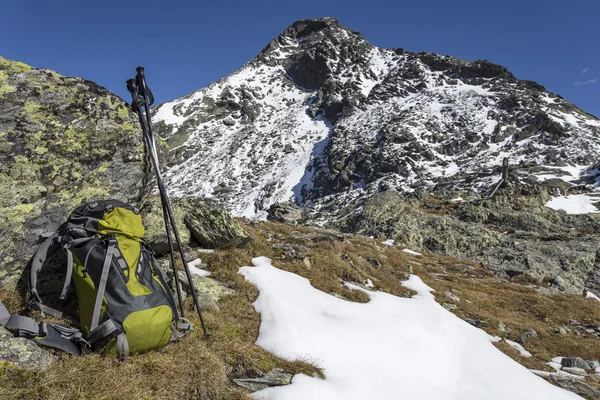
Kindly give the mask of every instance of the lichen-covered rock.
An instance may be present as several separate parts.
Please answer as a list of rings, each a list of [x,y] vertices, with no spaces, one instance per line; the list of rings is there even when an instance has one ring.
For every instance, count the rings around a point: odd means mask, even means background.
[[[47,351],[38,346],[32,341],[25,338],[16,337],[3,327],[0,327],[0,364],[4,363],[21,368],[33,370],[45,369],[52,365],[55,361],[54,357]]]
[[[196,198],[171,198],[170,201],[176,223],[182,243],[188,245],[198,245],[204,248],[218,249],[248,246],[251,238],[236,220],[226,211],[221,208],[214,202],[208,199]],[[161,205],[160,198],[154,197],[145,200],[142,210],[142,216],[146,230],[146,239],[152,246],[155,252],[160,255],[168,251],[168,245]]]
[[[274,204],[270,206],[267,212],[267,218],[269,221],[282,222],[282,223],[295,224],[301,222],[302,218],[302,210],[298,206],[293,203],[289,202],[281,203]]]
[[[579,357],[564,357],[561,361],[561,365],[562,367],[571,368],[580,368],[584,370],[589,370],[591,369],[589,365],[586,361]]]
[[[536,331],[532,329],[528,329],[528,330],[519,335],[515,338],[515,341],[522,344],[526,342],[538,340],[538,335]]]
[[[160,197],[153,196],[145,199],[141,208],[141,213],[143,222],[145,229],[145,239],[151,246],[156,255],[161,255],[169,251],[165,225]],[[177,198],[170,199],[171,207],[181,241],[183,245],[188,245],[190,240],[190,235],[184,224],[184,211],[179,207]],[[174,247],[177,244],[173,243]]]
[[[201,307],[204,309],[218,309],[217,301],[223,297],[234,293],[234,291],[226,287],[214,279],[207,277],[201,277],[192,273],[193,285],[198,295],[198,299]],[[178,277],[183,289],[188,293],[191,293],[191,289],[184,271],[178,271]]]
[[[143,193],[144,173],[143,140],[136,117],[125,102],[104,88],[84,79],[65,77],[49,70],[33,68],[25,64],[0,58],[0,188],[0,287],[10,287],[15,285],[24,267],[33,254],[40,234],[57,228],[77,204],[84,200],[114,198],[134,203]]]
[[[248,234],[234,218],[228,212],[221,208],[212,200],[194,197],[182,199],[179,204],[185,211],[184,221],[192,236],[202,247],[218,249],[246,247],[252,240]]]

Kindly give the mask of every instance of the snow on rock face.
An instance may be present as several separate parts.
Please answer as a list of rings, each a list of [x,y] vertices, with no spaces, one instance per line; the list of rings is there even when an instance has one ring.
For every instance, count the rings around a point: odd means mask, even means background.
[[[415,275],[405,284],[420,293],[411,299],[401,298],[380,292],[367,292],[372,300],[366,304],[348,302],[314,289],[307,279],[273,267],[268,257],[253,258],[254,267],[242,267],[238,272],[259,289],[260,294],[254,306],[261,315],[261,325],[257,344],[272,353],[291,360],[300,358],[316,362],[325,372],[325,380],[297,374],[289,386],[266,389],[255,393],[255,398],[279,400],[310,399],[344,400],[385,399],[452,399],[473,400],[538,399],[553,400],[582,399],[578,396],[556,387],[539,378],[492,346],[494,338],[461,320],[437,304],[433,299],[429,288]]]
[[[503,67],[484,61],[468,62],[431,53],[413,53],[400,49],[381,49],[370,44],[359,34],[343,27],[332,18],[297,21],[274,40],[255,58],[230,75],[187,96],[158,106],[153,115],[156,131],[170,143],[170,168],[165,175],[172,194],[216,196],[236,215],[264,217],[269,206],[292,198],[300,205],[318,206],[334,198],[346,203],[384,189],[411,193],[416,187],[487,190],[499,177],[502,158],[509,157],[511,165],[520,165],[514,172],[522,178],[533,176],[543,181],[551,177],[574,182],[582,181],[600,186],[600,167],[593,165],[600,154],[600,121],[533,82],[518,80]]]

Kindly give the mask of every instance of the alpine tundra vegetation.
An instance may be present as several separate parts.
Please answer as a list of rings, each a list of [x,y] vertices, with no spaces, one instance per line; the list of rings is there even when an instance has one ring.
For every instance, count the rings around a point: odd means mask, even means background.
[[[202,89],[153,108],[153,120],[176,225],[180,231],[194,287],[183,285],[184,293],[197,293],[211,337],[206,341],[200,329],[155,351],[132,355],[125,363],[97,354],[79,358],[39,347],[0,327],[0,398],[15,399],[308,399],[408,398],[413,399],[600,399],[600,214],[596,208],[600,175],[600,120],[534,82],[520,80],[503,67],[484,60],[467,62],[450,56],[376,47],[331,17],[296,21],[242,68]],[[43,238],[58,227],[80,202],[114,198],[138,207],[145,226],[145,238],[163,266],[170,262],[162,212],[138,119],[128,103],[94,83],[0,57],[0,300],[11,313],[21,313],[27,301],[28,264]],[[50,305],[76,311],[76,294],[60,301],[66,256],[56,252],[37,284]],[[192,323],[200,327],[190,295],[183,304]],[[183,263],[179,258],[177,276],[183,276]]]

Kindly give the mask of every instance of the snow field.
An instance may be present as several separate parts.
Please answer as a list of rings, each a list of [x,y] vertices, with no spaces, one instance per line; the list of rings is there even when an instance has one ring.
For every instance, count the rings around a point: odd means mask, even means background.
[[[260,294],[253,306],[261,315],[261,325],[257,345],[281,357],[292,360],[301,359],[314,362],[324,370],[325,380],[296,374],[291,385],[266,389],[253,394],[257,399],[286,400],[306,399],[347,400],[383,399],[440,400],[449,399],[472,400],[543,400],[582,399],[576,395],[554,386],[529,371],[495,348],[492,344],[496,339],[463,321],[437,304],[430,289],[415,275],[403,284],[419,293],[411,299],[397,297],[386,293],[365,291],[371,299],[369,303],[363,304],[345,301],[313,288],[307,279],[274,267],[266,256],[253,259],[253,267],[241,267],[238,272],[259,289]]]

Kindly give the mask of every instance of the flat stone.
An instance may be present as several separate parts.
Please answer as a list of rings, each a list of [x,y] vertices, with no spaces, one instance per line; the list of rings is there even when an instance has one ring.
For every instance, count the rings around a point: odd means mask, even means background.
[[[571,368],[573,367],[577,368],[580,368],[587,371],[591,369],[589,365],[586,361],[579,357],[566,357],[561,360],[561,364],[563,367],[567,367]]]
[[[457,308],[458,307],[454,304],[448,303],[442,303],[442,307],[451,312],[454,312]]]
[[[582,376],[587,376],[587,374],[585,370],[581,368],[573,367],[562,367],[561,370],[575,375]]]
[[[528,341],[533,341],[538,339],[538,336],[534,329],[530,329],[517,336],[515,339],[516,342],[522,344]]]
[[[232,379],[236,384],[252,391],[256,391],[272,387],[288,385],[290,384],[293,376],[294,375],[283,372],[280,368],[275,368],[264,376],[259,378],[239,379]]]
[[[466,322],[474,326],[479,328],[488,327],[489,325],[489,323],[485,321],[474,319],[469,318],[465,319]]]
[[[458,302],[460,302],[460,298],[451,292],[450,291],[446,291],[444,295],[453,301]]]
[[[559,327],[556,331],[561,335],[565,335],[567,334],[567,330],[563,327]]]

